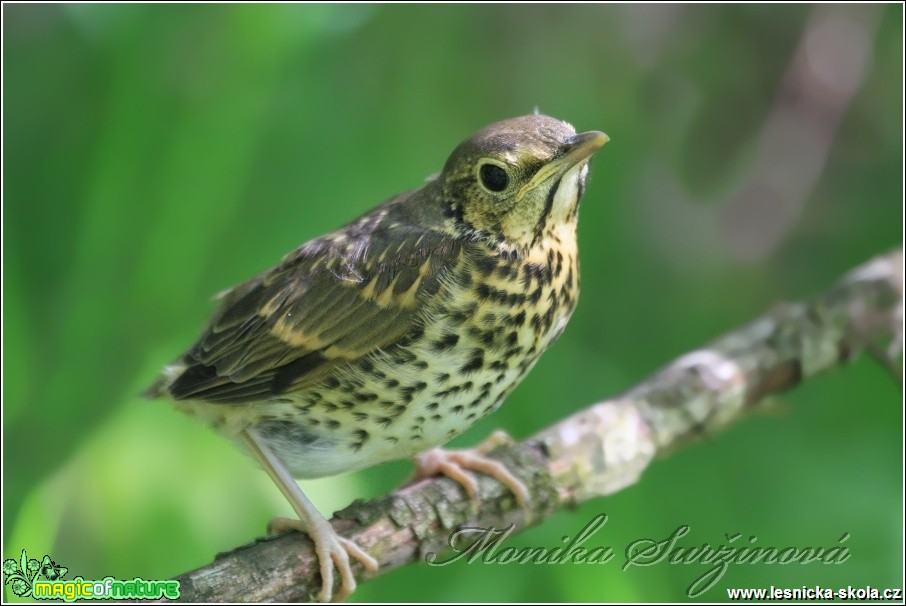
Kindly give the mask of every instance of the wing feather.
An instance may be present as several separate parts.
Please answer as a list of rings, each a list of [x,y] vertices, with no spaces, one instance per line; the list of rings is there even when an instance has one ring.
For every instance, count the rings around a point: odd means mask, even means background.
[[[294,251],[277,267],[233,288],[221,297],[220,306],[199,340],[179,361],[185,369],[178,376],[157,386],[157,390],[174,398],[223,403],[240,403],[258,401],[306,388],[330,376],[337,369],[370,354],[393,347],[421,330],[419,310],[440,289],[446,268],[454,264],[460,252],[460,242],[441,233],[396,225],[388,227],[371,219],[368,233],[355,232],[356,223],[335,235],[315,240]]]

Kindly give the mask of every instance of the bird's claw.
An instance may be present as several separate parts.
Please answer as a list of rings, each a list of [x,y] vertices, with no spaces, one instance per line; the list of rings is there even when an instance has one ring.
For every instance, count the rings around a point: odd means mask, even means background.
[[[311,538],[314,544],[322,581],[322,587],[317,597],[320,602],[343,602],[355,591],[357,584],[350,563],[350,556],[360,562],[368,572],[376,572],[379,567],[378,561],[349,539],[340,536],[329,523],[316,524],[309,528],[299,519],[283,517],[275,517],[268,526],[268,533],[282,533],[292,531],[304,532]],[[339,591],[333,594],[334,576],[334,569],[338,570],[341,581]]]
[[[488,439],[473,449],[457,450],[445,450],[441,448],[434,448],[419,454],[414,459],[416,467],[409,481],[440,475],[445,475],[462,486],[473,501],[478,498],[478,482],[467,471],[482,473],[496,479],[511,490],[520,506],[525,506],[531,498],[525,483],[503,465],[500,461],[491,458],[486,455],[500,445],[513,443],[512,438],[502,431],[495,431]]]

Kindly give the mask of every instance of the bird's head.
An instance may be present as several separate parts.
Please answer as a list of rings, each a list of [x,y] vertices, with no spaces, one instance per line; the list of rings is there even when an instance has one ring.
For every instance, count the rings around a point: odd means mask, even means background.
[[[532,114],[491,124],[465,140],[453,151],[437,181],[443,192],[443,199],[459,228],[472,235],[494,242],[505,242],[520,248],[528,248],[548,231],[562,225],[575,224],[579,201],[583,194],[590,156],[610,139],[603,132],[593,131],[577,134],[571,125],[545,115]]]

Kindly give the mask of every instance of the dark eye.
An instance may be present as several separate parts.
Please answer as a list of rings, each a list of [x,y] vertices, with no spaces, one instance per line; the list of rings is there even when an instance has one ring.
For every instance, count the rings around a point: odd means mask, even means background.
[[[493,192],[500,192],[506,189],[509,183],[509,176],[505,170],[496,164],[486,163],[479,168],[479,177],[483,186]]]

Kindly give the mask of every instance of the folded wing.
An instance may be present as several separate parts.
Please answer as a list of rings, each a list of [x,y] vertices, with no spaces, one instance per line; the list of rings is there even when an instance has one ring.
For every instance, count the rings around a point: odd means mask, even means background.
[[[220,307],[197,343],[174,365],[178,370],[152,387],[149,394],[220,403],[241,403],[263,400],[310,387],[341,367],[375,352],[393,347],[421,329],[426,299],[438,293],[445,270],[454,265],[460,250],[458,241],[439,233],[398,226],[351,238],[331,236],[312,241],[286,257],[279,266],[233,288],[222,296]]]

